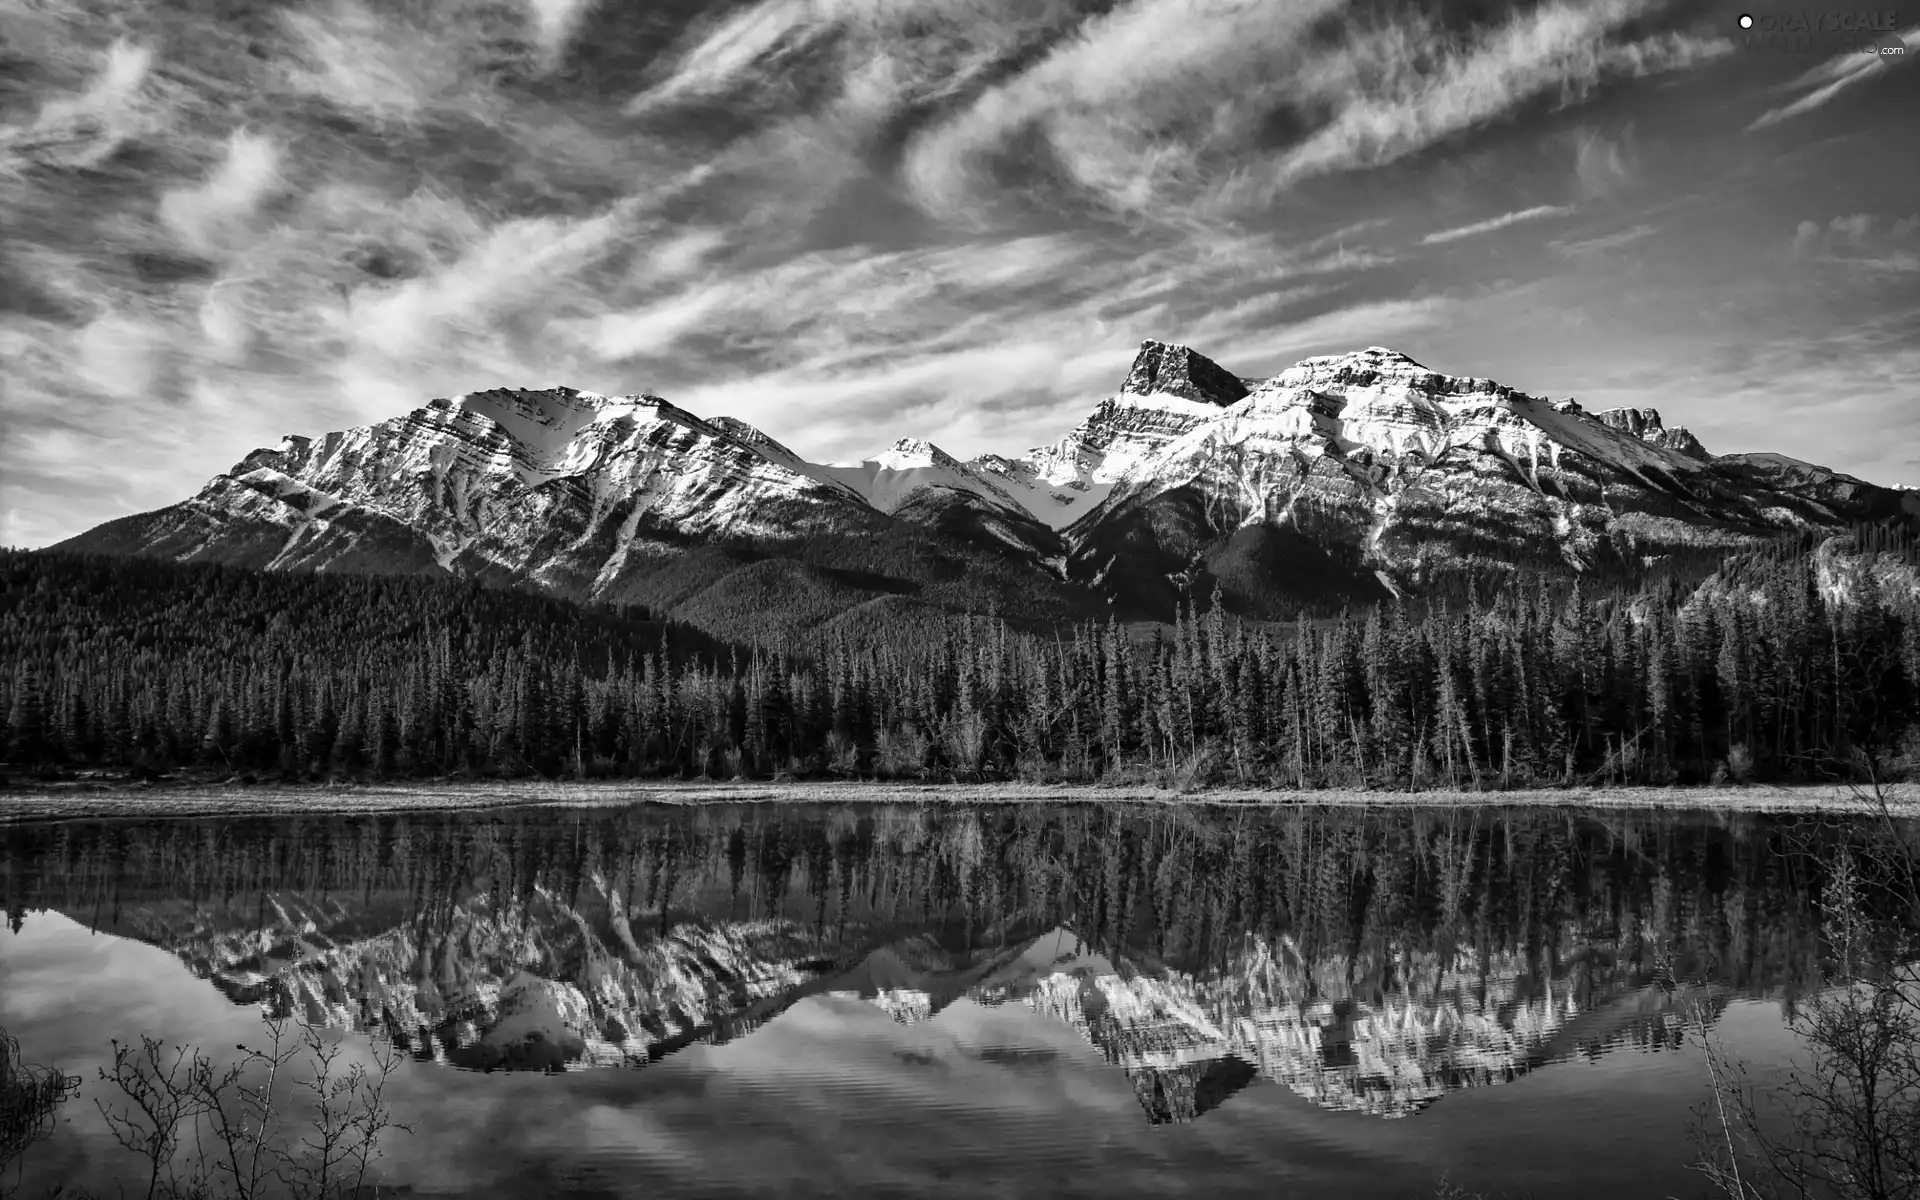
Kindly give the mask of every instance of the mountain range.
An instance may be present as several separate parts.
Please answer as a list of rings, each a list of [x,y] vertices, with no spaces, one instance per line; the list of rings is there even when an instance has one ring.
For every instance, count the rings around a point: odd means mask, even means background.
[[[1180,600],[1220,593],[1230,610],[1258,619],[1440,591],[1463,580],[1523,572],[1590,577],[1630,574],[1678,554],[1735,550],[1790,534],[1920,518],[1920,491],[1883,487],[1777,454],[1716,455],[1648,408],[1589,411],[1479,378],[1445,375],[1385,347],[1307,359],[1267,379],[1242,379],[1191,348],[1147,341],[1120,387],[1059,441],[1015,456],[988,454],[964,461],[911,437],[860,463],[813,463],[741,420],[699,417],[653,395],[606,396],[569,389],[496,389],[440,399],[388,420],[256,450],[183,502],[101,525],[60,544],[63,549],[221,562],[263,568],[451,576],[544,590],[574,599],[634,603],[715,631],[762,636],[909,617],[926,604],[1044,622],[1088,616],[1165,620]]]

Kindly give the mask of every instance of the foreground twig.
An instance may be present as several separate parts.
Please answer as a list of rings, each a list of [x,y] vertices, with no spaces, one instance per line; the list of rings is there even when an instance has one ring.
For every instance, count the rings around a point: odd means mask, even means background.
[[[114,1065],[100,1075],[125,1098],[121,1107],[98,1106],[118,1144],[147,1160],[148,1200],[269,1200],[330,1200],[367,1195],[367,1176],[382,1155],[380,1144],[389,1130],[412,1131],[394,1118],[384,1096],[385,1083],[404,1058],[394,1046],[376,1042],[372,1069],[360,1062],[343,1067],[344,1046],[322,1026],[264,1013],[265,1047],[238,1046],[238,1061],[219,1067],[203,1052],[143,1038],[138,1048],[115,1043]]]

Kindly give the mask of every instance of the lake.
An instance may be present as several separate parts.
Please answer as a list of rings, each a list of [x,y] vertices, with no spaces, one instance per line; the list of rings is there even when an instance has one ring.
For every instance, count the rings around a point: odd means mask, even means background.
[[[1689,1111],[1709,1098],[1702,1035],[1766,1075],[1794,1049],[1785,1016],[1818,985],[1836,935],[1817,904],[1834,847],[1876,834],[1868,817],[1522,807],[760,804],[44,822],[5,826],[0,1021],[24,1055],[82,1081],[46,1137],[5,1168],[0,1191],[29,1198],[75,1188],[145,1194],[145,1161],[115,1145],[95,1104],[117,1098],[96,1076],[113,1047],[144,1035],[221,1054],[261,1039],[263,1010],[316,1027],[353,1062],[398,1050],[385,1097],[412,1132],[388,1135],[377,1177],[421,1196],[1433,1196],[1441,1179],[1488,1196],[1698,1196]]]

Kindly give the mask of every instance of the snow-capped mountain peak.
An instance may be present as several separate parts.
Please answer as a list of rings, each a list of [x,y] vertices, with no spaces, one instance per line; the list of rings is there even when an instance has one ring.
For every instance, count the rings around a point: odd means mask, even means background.
[[[901,438],[874,458],[852,463],[838,463],[819,468],[828,476],[854,491],[880,512],[893,514],[932,488],[969,494],[990,504],[1024,516],[1026,510],[997,479],[974,465],[960,462],[934,444],[921,438]]]
[[[1118,480],[1135,473],[1169,443],[1226,412],[1249,394],[1244,381],[1191,348],[1147,339],[1141,347],[1119,392],[1099,405],[1078,427],[1053,445],[1037,447],[1016,458],[985,454],[968,465],[992,476],[1032,516],[1056,530],[1064,529],[1104,501]]]
[[[913,438],[901,438],[878,457],[875,461],[890,469],[901,470],[930,467],[959,467],[958,461],[934,444],[923,439]]]
[[[708,422],[653,395],[606,396],[559,386],[551,389],[495,389],[436,399],[402,416],[313,438],[289,435],[274,449],[256,450],[186,503],[101,527],[103,547],[158,548],[178,559],[235,557],[274,568],[505,575],[599,598],[615,593],[637,547],[668,541],[806,536],[822,526],[845,527],[875,518],[857,494],[742,422]]]

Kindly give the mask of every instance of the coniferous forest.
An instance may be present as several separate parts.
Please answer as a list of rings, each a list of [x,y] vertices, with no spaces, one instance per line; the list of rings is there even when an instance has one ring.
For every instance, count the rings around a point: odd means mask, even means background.
[[[1547,581],[1452,601],[1386,606],[1286,624],[1246,624],[1200,599],[1163,628],[1092,622],[1045,635],[982,616],[930,620],[910,635],[737,647],[634,608],[589,606],[469,584],[364,576],[296,574],[50,553],[0,552],[0,699],[8,769],[16,775],[83,767],[295,780],[511,777],[1012,779],[1211,782],[1288,787],[1472,788],[1889,778],[1913,771],[1920,757],[1920,598],[1911,586],[1912,540],[1862,531],[1846,545],[1846,571],[1802,541],[1740,556],[1698,587],[1670,579],[1600,597]]]

